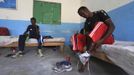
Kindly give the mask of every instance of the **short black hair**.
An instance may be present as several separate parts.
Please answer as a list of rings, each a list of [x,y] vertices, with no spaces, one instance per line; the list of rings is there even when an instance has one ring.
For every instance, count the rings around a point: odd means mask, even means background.
[[[80,13],[81,10],[88,10],[88,8],[84,6],[82,6],[78,9],[78,13]]]
[[[36,18],[33,17],[29,20],[34,20],[36,23]]]

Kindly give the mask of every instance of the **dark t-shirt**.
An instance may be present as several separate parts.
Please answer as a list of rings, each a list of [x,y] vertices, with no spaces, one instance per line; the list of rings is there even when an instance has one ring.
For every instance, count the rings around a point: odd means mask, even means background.
[[[106,20],[110,18],[107,13],[103,10],[99,10],[101,11],[97,11],[93,12],[93,17],[91,18],[87,18],[83,29],[82,28],[80,32],[84,34],[84,33],[88,33],[92,31],[94,27],[96,22],[100,21],[104,22]]]
[[[24,32],[25,35],[28,31],[29,33],[29,37],[32,38],[38,38],[40,35],[39,30],[39,26],[35,25],[30,25],[26,28],[28,29]]]

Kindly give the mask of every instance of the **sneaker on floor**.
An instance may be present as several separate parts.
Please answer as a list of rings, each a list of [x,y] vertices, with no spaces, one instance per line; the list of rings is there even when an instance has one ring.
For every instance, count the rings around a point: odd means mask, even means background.
[[[63,72],[68,72],[72,70],[72,67],[70,66],[62,66],[64,67],[56,68],[58,67],[53,68],[54,72],[60,73]]]
[[[59,67],[55,67],[53,68],[54,72],[59,73],[64,72],[64,69],[61,67],[57,68]]]
[[[64,65],[63,68],[64,66],[64,71],[68,71],[67,72],[72,70],[72,69],[71,65]]]
[[[23,56],[23,52],[21,51],[19,51],[12,56],[14,58],[15,58],[19,56]]]
[[[40,57],[43,57],[44,56],[41,49],[38,49],[38,53]]]

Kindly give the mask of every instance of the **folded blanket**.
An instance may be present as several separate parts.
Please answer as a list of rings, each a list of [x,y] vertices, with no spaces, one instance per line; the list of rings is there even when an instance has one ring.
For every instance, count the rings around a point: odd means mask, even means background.
[[[104,45],[102,46],[102,50],[106,53],[109,59],[113,61],[112,62],[123,69],[131,75],[134,75],[134,71],[133,73],[134,67],[134,42],[120,41],[116,41],[115,44],[111,45]]]

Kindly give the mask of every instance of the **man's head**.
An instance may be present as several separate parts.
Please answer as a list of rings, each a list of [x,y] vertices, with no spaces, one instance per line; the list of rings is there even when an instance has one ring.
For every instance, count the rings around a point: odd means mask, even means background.
[[[36,18],[32,17],[30,20],[32,24],[32,25],[36,25]]]
[[[91,11],[89,11],[87,7],[83,6],[81,6],[78,10],[78,14],[82,17],[87,18],[92,17],[92,15],[93,15]]]

